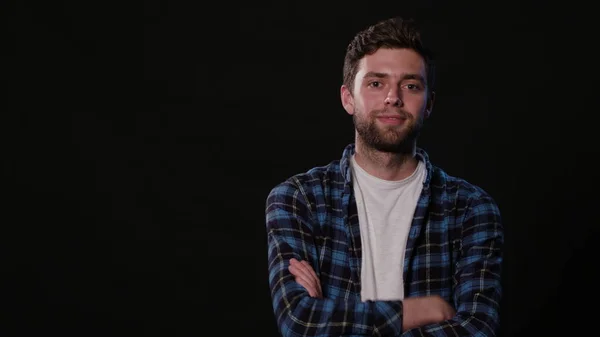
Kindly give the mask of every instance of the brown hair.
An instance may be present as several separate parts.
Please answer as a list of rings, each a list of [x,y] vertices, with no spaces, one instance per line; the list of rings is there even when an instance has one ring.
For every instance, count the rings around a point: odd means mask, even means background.
[[[400,17],[395,17],[378,22],[358,33],[348,45],[344,61],[343,72],[343,84],[352,91],[355,77],[358,70],[358,62],[366,55],[372,54],[381,48],[405,48],[412,49],[423,57],[426,66],[427,76],[427,86],[429,91],[433,91],[434,79],[434,71],[433,56],[429,50],[425,48],[421,39],[421,35],[414,20],[410,19],[404,19]]]

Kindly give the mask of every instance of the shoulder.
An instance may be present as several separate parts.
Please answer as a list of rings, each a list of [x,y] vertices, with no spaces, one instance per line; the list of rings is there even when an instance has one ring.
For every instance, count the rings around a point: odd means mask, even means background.
[[[304,172],[299,173],[292,176],[279,183],[270,190],[268,198],[270,200],[276,199],[303,198],[306,200],[311,199],[316,195],[323,194],[327,188],[337,184],[343,184],[343,179],[340,168],[340,160],[335,160],[325,165],[314,167]]]
[[[490,194],[480,186],[472,183],[464,178],[451,175],[439,167],[433,166],[433,170],[431,183],[433,188],[442,188],[452,194],[456,194],[462,198],[491,198]]]
[[[489,193],[479,186],[472,183],[461,177],[448,174],[446,171],[439,166],[435,165],[430,159],[429,155],[423,148],[418,148],[417,153],[420,158],[425,164],[428,175],[426,179],[426,183],[430,188],[433,196],[445,199],[455,200],[459,202],[469,200],[482,199],[494,202]]]
[[[433,194],[442,196],[453,204],[461,208],[471,208],[476,207],[481,211],[492,213],[499,215],[499,211],[498,206],[495,200],[485,189],[478,185],[474,184],[462,177],[454,176],[449,174],[439,167],[432,166],[432,178],[430,183]]]

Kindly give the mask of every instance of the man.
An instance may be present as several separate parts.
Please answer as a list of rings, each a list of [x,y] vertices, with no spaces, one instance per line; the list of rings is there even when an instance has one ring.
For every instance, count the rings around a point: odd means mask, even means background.
[[[433,61],[412,21],[394,18],[379,23],[359,33],[349,45],[345,59],[341,99],[344,109],[352,116],[355,127],[355,142],[347,146],[340,159],[292,177],[273,188],[266,201],[266,224],[268,239],[268,271],[274,311],[280,331],[285,336],[492,336],[499,330],[500,275],[502,258],[503,230],[498,206],[486,192],[462,179],[450,176],[430,162],[427,153],[416,145],[417,137],[425,119],[431,114],[434,99],[433,84]]]

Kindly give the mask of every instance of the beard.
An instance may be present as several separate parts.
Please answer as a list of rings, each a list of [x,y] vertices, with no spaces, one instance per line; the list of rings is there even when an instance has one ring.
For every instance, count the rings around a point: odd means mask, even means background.
[[[415,143],[421,131],[423,124],[423,117],[414,118],[411,114],[401,111],[401,115],[406,119],[403,125],[395,126],[379,126],[376,121],[375,117],[371,117],[362,113],[361,111],[357,111],[353,116],[353,121],[357,133],[365,146],[381,152],[403,154],[408,154],[412,153]],[[377,116],[385,111],[374,111],[370,116]]]

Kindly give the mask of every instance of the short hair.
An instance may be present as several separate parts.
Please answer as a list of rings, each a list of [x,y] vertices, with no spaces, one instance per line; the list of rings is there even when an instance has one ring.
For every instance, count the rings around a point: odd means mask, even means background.
[[[421,34],[414,19],[404,19],[401,17],[395,17],[378,22],[359,32],[348,45],[345,56],[343,68],[343,84],[352,91],[353,89],[353,83],[358,70],[359,61],[366,55],[372,54],[381,48],[405,48],[413,50],[423,57],[426,68],[427,85],[429,92],[433,91],[434,82],[435,78],[434,59],[432,52],[425,47],[422,41]]]

